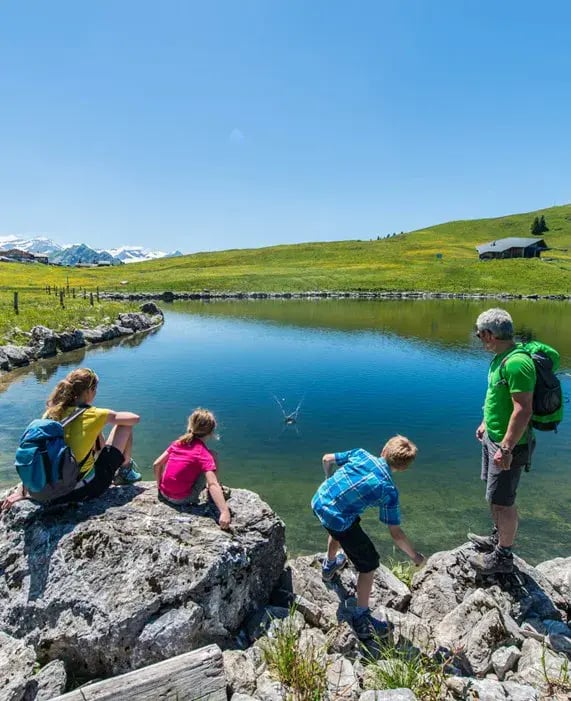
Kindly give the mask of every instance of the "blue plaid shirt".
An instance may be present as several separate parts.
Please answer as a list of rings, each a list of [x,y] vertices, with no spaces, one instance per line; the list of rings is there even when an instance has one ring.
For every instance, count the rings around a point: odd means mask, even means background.
[[[345,452],[335,453],[335,462],[339,467],[334,474],[323,482],[312,499],[311,505],[322,525],[331,530],[341,532],[347,530],[357,518],[369,507],[379,507],[379,520],[388,525],[400,525],[400,511],[398,491],[392,479],[390,469],[383,458],[373,456],[363,449],[355,449]]]

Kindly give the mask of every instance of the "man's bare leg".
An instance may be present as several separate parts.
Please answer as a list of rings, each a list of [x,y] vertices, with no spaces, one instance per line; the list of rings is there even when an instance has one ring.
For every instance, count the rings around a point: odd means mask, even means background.
[[[514,542],[518,526],[518,517],[516,505],[510,506],[502,506],[492,504],[492,509],[493,517],[498,529],[499,541],[499,546],[506,548],[511,548]]]

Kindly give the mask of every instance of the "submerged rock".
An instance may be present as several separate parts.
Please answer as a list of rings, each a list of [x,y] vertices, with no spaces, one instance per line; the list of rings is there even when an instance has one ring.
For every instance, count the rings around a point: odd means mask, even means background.
[[[258,496],[245,490],[233,490],[228,502],[232,515],[232,532],[223,532],[214,521],[212,508],[208,503],[177,510],[158,501],[154,482],[109,489],[101,498],[83,504],[44,508],[27,501],[20,502],[2,517],[0,536],[0,628],[32,648],[42,664],[59,658],[78,676],[89,678],[113,675],[176,655],[215,641],[228,641],[248,615],[266,602],[285,564],[284,524]]]

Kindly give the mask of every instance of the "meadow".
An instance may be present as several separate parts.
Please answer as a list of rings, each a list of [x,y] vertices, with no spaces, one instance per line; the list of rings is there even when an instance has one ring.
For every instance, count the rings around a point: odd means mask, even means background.
[[[58,324],[67,316],[65,323],[78,324],[98,314],[108,316],[114,313],[114,306],[106,302],[85,311],[81,299],[77,305],[70,304],[65,315],[60,313],[57,299],[45,300],[45,285],[70,286],[80,289],[130,292],[171,290],[176,291],[264,292],[339,291],[414,291],[465,293],[498,293],[552,295],[571,295],[571,204],[492,219],[457,221],[380,239],[298,244],[202,253],[110,268],[79,269],[49,266],[0,263],[0,334],[4,335],[15,325],[26,328],[32,318],[46,314]],[[544,215],[550,231],[541,236],[551,249],[539,259],[526,259],[479,261],[476,250],[477,245],[508,236],[530,237],[530,226],[534,217]],[[39,304],[32,316],[16,318],[10,311],[14,291],[19,291],[23,310],[26,302]]]

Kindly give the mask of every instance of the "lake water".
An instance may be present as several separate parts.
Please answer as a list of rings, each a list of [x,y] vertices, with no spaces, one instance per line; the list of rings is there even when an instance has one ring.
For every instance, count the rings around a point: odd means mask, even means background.
[[[209,407],[218,415],[220,439],[213,445],[219,453],[223,483],[257,491],[285,520],[290,553],[311,553],[324,548],[325,535],[310,510],[309,501],[322,476],[321,454],[361,446],[377,454],[387,438],[400,431],[419,445],[419,458],[408,472],[395,476],[400,489],[404,529],[424,554],[453,547],[464,541],[467,530],[486,531],[490,525],[479,475],[480,454],[474,433],[480,420],[489,359],[472,332],[476,314],[492,305],[489,300],[373,301],[312,301],[190,302],[167,305],[165,326],[152,335],[65,356],[65,362],[46,361],[3,378],[0,385],[0,483],[14,482],[13,455],[22,428],[42,411],[46,397],[57,381],[77,365],[91,366],[101,377],[97,405],[138,412],[143,418],[136,430],[134,455],[146,478],[152,478],[152,460],[185,429],[187,415],[197,406]],[[571,554],[571,414],[556,434],[540,435],[533,471],[523,476],[518,497],[522,519],[517,550],[531,562]],[[560,349],[564,369],[571,369],[571,305],[561,302],[521,302],[506,303],[520,332],[545,340]],[[371,512],[364,521],[383,556],[394,555],[386,529]],[[286,426],[273,394],[291,411],[303,400],[297,424]],[[563,383],[569,394],[571,377]]]

